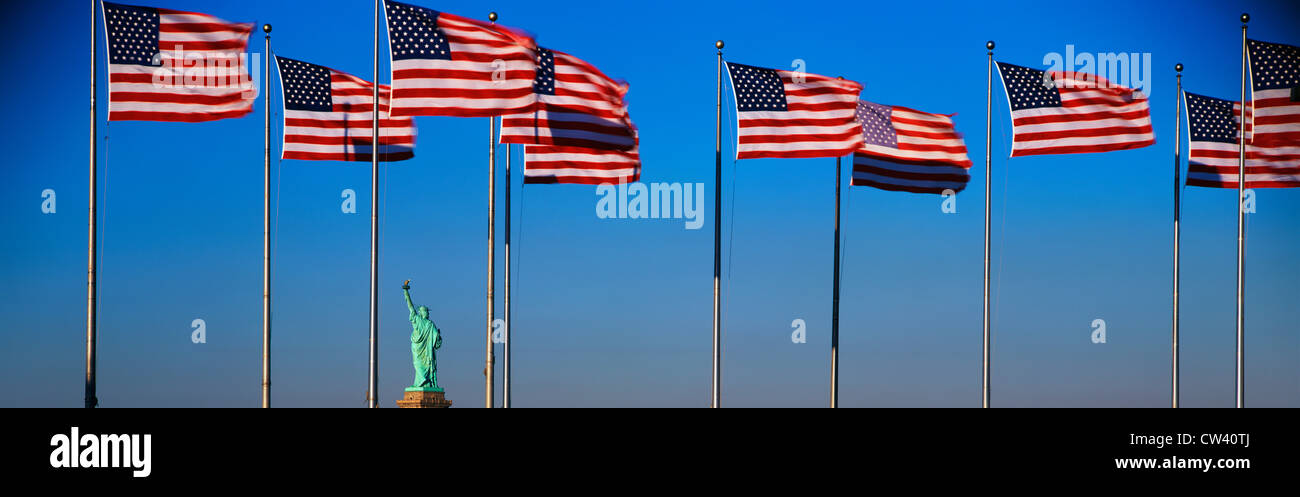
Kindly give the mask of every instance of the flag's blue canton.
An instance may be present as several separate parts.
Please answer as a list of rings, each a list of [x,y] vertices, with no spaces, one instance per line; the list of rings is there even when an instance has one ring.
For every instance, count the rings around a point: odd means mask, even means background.
[[[537,49],[537,65],[533,87],[533,92],[537,94],[555,95],[555,64],[553,51],[539,47]]]
[[[281,76],[285,110],[326,111],[332,111],[331,72],[328,68],[313,64],[277,56],[277,63]]]
[[[1237,119],[1234,115],[1233,102],[1226,100],[1189,93],[1185,93],[1188,114],[1190,141],[1204,141],[1228,143],[1237,143],[1238,129]]]
[[[153,58],[159,51],[159,30],[160,18],[157,9],[116,4],[104,2],[104,21],[107,29],[109,62],[113,64],[123,64],[154,65]]]
[[[787,111],[787,103],[783,80],[775,70],[727,62],[729,73],[732,79],[739,112],[754,111]]]
[[[1249,40],[1252,81],[1253,89],[1257,90],[1280,89],[1291,89],[1291,101],[1300,101],[1300,47]]]
[[[865,144],[882,146],[892,148],[897,148],[897,136],[896,131],[892,124],[892,107],[858,100],[855,115],[856,119],[861,126]]]
[[[439,12],[422,7],[389,1],[385,1],[390,39],[391,55],[393,60],[416,59],[437,59],[450,60],[452,56],[451,48],[445,34],[438,26]]]
[[[1056,86],[1048,75],[1043,71],[1026,67],[998,62],[1012,110],[1017,110],[1061,106],[1060,93]]]

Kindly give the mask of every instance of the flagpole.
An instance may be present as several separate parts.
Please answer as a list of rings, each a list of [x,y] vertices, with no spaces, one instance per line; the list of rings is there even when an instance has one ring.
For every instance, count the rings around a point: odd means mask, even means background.
[[[713,289],[713,353],[711,407],[720,409],[721,387],[721,360],[720,337],[721,328],[720,309],[720,272],[721,268],[720,245],[722,159],[721,152],[721,110],[722,88],[721,84],[722,64],[722,50],[725,44],[721,39],[714,43],[717,50],[717,102],[715,118],[715,199]]]
[[[992,58],[995,45],[994,40],[986,42],[987,54],[986,128],[986,146],[984,240],[983,328],[982,387],[982,408],[990,407],[990,269],[991,179],[991,77],[993,62]]]
[[[1176,122],[1174,158],[1174,245],[1173,268],[1172,363],[1172,384],[1171,388],[1172,408],[1179,408],[1179,300],[1180,278],[1180,228],[1181,158],[1180,153],[1181,135],[1181,110],[1182,96],[1181,81],[1183,65],[1179,63],[1174,67],[1177,73],[1176,80]]]
[[[379,83],[378,34],[382,4],[382,0],[376,0],[375,5],[374,33],[373,42],[372,146],[371,153],[372,158],[371,225],[370,302],[369,379],[368,408],[378,408],[378,232],[378,185],[379,121]]]
[[[1242,108],[1239,138],[1239,155],[1237,237],[1237,282],[1236,357],[1236,407],[1241,408],[1245,407],[1244,319],[1244,303],[1245,281],[1244,270],[1245,234],[1244,226],[1245,216],[1244,210],[1245,158],[1246,153],[1245,144],[1247,65],[1247,24],[1250,19],[1249,14],[1243,13],[1240,17],[1242,24],[1242,52],[1240,98]]]
[[[511,145],[506,144],[505,175],[505,210],[504,214],[505,228],[504,253],[505,264],[504,273],[504,283],[505,287],[503,299],[504,308],[503,379],[503,408],[511,408],[511,375],[510,348],[511,308],[510,294],[511,284],[510,274],[511,264],[510,250],[511,230],[511,165],[512,155]]]
[[[488,198],[489,207],[487,265],[486,318],[486,339],[485,380],[485,408],[492,408],[494,401],[494,345],[492,340],[494,309],[494,290],[495,282],[494,278],[495,258],[494,254],[495,214],[495,175],[496,117],[489,117],[489,175]],[[497,12],[490,12],[488,17],[491,22],[495,23],[498,18]]]
[[[93,408],[97,406],[96,386],[97,320],[96,289],[97,219],[96,215],[97,193],[97,109],[96,94],[98,45],[96,28],[97,10],[97,0],[92,0],[91,33],[92,62],[91,67],[90,102],[89,176],[89,199],[88,244],[87,298],[86,343],[86,368],[84,402],[85,408]]]
[[[834,228],[833,301],[831,327],[831,369],[830,408],[838,408],[838,343],[839,335],[838,331],[840,290],[840,206],[841,184],[841,158],[836,156],[835,203]]]
[[[489,137],[489,185],[488,189],[489,215],[487,284],[486,297],[486,324],[485,395],[485,408],[492,408],[494,401],[494,387],[493,383],[494,363],[494,346],[492,338],[493,331],[492,324],[494,313],[494,274],[495,260],[494,256],[495,212],[495,167],[496,117],[489,117],[490,128]]]
[[[263,318],[262,371],[262,408],[270,408],[270,337],[271,333],[270,274],[270,238],[269,234],[270,216],[269,200],[270,182],[270,94],[269,63],[271,56],[269,33],[273,30],[271,24],[263,24],[265,36],[265,54],[263,80],[264,106],[264,130],[265,134],[264,149],[264,229],[263,246],[264,250],[263,279]]]

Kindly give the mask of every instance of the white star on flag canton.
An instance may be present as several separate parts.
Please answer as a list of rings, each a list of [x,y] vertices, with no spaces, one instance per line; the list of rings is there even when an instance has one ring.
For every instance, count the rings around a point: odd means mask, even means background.
[[[284,114],[282,158],[302,160],[370,161],[373,143],[373,84],[352,75],[321,66],[283,57],[275,56],[281,83]],[[414,157],[415,126],[412,117],[388,117],[389,86],[380,85],[380,120],[379,161],[396,161]]]
[[[1007,93],[1013,124],[1012,157],[1033,155],[1101,152],[1139,148],[1151,145],[1155,140],[1151,124],[1148,99],[1139,91],[1114,84],[1099,76],[1079,72],[1065,73],[1058,71],[1049,72],[998,62],[998,70]]]
[[[512,29],[417,6],[384,0],[390,44],[394,116],[431,115],[436,116],[485,117],[532,110],[536,100],[532,87],[536,69],[534,43],[531,37]]]
[[[1187,186],[1238,189],[1240,149],[1238,129],[1241,119],[1242,105],[1237,102],[1184,92],[1188,126],[1189,142]],[[1252,130],[1252,111],[1247,105],[1245,130],[1247,139],[1245,168],[1246,176],[1245,188],[1277,188],[1300,187],[1300,144],[1282,145],[1261,145],[1250,136],[1258,136],[1258,128]]]
[[[1300,47],[1289,45],[1248,40],[1248,59],[1250,70],[1255,131],[1251,140],[1254,145],[1293,147],[1300,146]]]
[[[972,164],[961,136],[956,132],[950,115],[934,114],[896,106],[881,105],[859,100],[856,118],[861,126],[864,143],[854,154],[852,186],[870,186],[886,190],[941,194],[950,189],[953,193],[963,191],[970,179],[969,169]]]
[[[252,23],[233,23],[205,14],[101,2],[107,43],[109,90],[109,121],[129,121],[201,122],[240,117],[251,112],[258,90],[253,86],[244,60],[247,49],[247,39],[253,28]]]
[[[623,150],[631,149],[636,145],[633,128],[624,99],[628,86],[612,79],[587,62],[562,52],[538,48],[537,74],[532,86],[537,98],[537,111],[507,115],[502,118],[501,143],[532,144]]]
[[[837,157],[847,155],[857,149],[863,142],[861,131],[854,118],[858,97],[863,85],[853,81],[799,72],[763,68],[727,62],[727,66],[737,110],[738,124],[737,159]]]

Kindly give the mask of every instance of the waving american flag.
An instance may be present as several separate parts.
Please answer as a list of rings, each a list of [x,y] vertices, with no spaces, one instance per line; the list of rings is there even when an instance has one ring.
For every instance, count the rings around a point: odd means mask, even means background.
[[[856,116],[861,126],[864,143],[854,154],[852,185],[871,186],[886,190],[941,194],[948,190],[960,192],[970,180],[969,168],[972,164],[961,136],[955,130],[951,116],[918,111],[902,107],[876,104],[859,100]]]
[[[532,87],[536,67],[533,41],[530,37],[505,27],[408,4],[384,0],[392,62],[393,116],[429,115],[470,117],[481,116],[498,116],[532,109],[536,100]]]
[[[531,112],[508,115],[502,118],[501,142],[525,144],[525,184],[595,184],[639,181],[640,162],[637,134],[623,99],[628,86],[610,78],[590,64],[569,54],[542,48],[537,48],[537,72],[531,88],[537,99],[537,108]]]
[[[1224,188],[1238,188],[1241,119],[1242,105],[1237,102],[1184,92],[1186,104],[1189,138],[1187,185],[1192,186]],[[1258,134],[1258,127],[1252,130],[1252,113],[1247,105],[1245,130],[1247,137],[1245,170],[1246,176],[1245,188],[1275,188],[1300,187],[1300,145],[1262,145],[1251,140],[1251,134]]]
[[[502,118],[501,142],[621,150],[628,150],[636,145],[633,128],[624,99],[628,86],[609,77],[589,63],[563,52],[538,48],[537,72],[531,88],[537,99],[537,109],[531,112],[507,115]]]
[[[370,161],[373,147],[373,84],[357,77],[322,66],[284,57],[275,56],[283,92],[284,124],[282,155],[284,159],[309,160]],[[412,117],[388,117],[389,87],[380,85],[379,161],[398,161],[413,157],[415,129]]]
[[[252,24],[228,22],[209,15],[158,8],[134,6],[102,2],[109,67],[109,121],[148,121],[199,122],[239,117],[250,113],[257,93],[251,82],[244,59]]]
[[[1148,100],[1141,92],[1113,84],[1102,77],[1084,73],[1054,71],[1050,72],[999,62],[998,67],[1008,97],[1013,124],[1013,143],[1011,156],[1100,152],[1138,148],[1151,145],[1155,141],[1150,119]]]
[[[1300,47],[1289,45],[1248,40],[1248,47],[1255,129],[1251,140],[1253,144],[1263,146],[1277,146],[1300,147]]]
[[[861,131],[854,118],[861,85],[852,81],[792,71],[770,69],[727,62],[727,66],[737,106],[738,128],[737,159],[767,158],[837,157],[847,155],[862,145]]]

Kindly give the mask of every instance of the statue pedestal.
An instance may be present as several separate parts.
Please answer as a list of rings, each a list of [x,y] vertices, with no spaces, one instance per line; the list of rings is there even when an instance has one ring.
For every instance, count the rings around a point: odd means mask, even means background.
[[[409,388],[404,393],[404,398],[395,402],[399,408],[447,408],[452,405],[452,401],[445,399],[445,394],[441,389],[435,390],[431,389]]]

